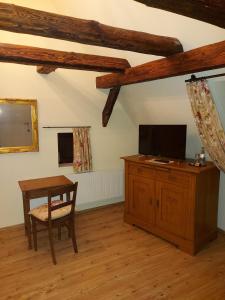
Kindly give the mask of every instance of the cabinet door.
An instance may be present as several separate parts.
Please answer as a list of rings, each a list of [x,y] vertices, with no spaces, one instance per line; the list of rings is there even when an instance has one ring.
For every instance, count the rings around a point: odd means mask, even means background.
[[[129,214],[133,216],[137,219],[140,220],[140,226],[142,224],[141,223],[150,224],[154,224],[155,222],[155,205],[154,207],[155,199],[155,183],[153,180],[138,176],[130,175],[129,176],[129,181],[128,185],[129,187],[128,194],[129,192],[128,210]]]
[[[157,227],[175,235],[185,238],[190,238],[190,229],[188,226],[192,227],[192,223],[191,202],[189,191],[187,188],[181,187],[171,184],[167,183],[157,182],[156,187],[157,206],[156,215],[156,221]]]

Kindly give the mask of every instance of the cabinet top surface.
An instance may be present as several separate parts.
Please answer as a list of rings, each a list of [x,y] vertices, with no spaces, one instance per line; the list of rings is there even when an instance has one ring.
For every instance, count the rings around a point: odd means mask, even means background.
[[[157,157],[152,156],[142,155],[134,155],[130,156],[122,157],[125,161],[128,161],[141,164],[148,166],[158,167],[162,168],[178,170],[197,174],[206,171],[210,169],[216,169],[219,171],[213,162],[207,162],[206,165],[207,166],[197,167],[189,165],[189,161],[185,161],[175,160],[174,161],[169,163],[163,164],[157,162],[153,162],[152,160]]]

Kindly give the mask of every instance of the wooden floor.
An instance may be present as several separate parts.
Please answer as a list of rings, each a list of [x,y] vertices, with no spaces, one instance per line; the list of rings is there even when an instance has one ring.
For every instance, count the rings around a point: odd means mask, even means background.
[[[0,231],[0,299],[7,299],[20,300],[30,299],[97,300],[112,300],[116,299],[131,300],[162,300],[167,299],[194,300],[225,300],[225,236],[220,235],[218,239],[212,243],[195,257],[191,257],[168,243],[139,229],[124,223],[122,218],[123,210],[122,204],[78,215],[77,220],[77,235],[79,254],[74,255],[70,240],[66,240],[66,231],[62,241],[56,241],[56,255],[58,263],[55,267],[51,260],[46,232],[41,232],[39,238],[39,251],[28,250],[22,226],[11,227]]]

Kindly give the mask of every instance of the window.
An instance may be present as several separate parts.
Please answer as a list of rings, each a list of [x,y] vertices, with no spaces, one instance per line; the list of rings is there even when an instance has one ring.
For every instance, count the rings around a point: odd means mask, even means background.
[[[72,164],[73,162],[73,133],[58,133],[58,161],[59,165],[68,164]]]

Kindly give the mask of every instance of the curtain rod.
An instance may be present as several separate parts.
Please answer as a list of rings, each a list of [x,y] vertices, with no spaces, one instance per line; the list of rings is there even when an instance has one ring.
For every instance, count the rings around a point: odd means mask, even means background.
[[[46,128],[44,129],[48,128],[46,129],[50,128],[48,129],[53,128],[91,128],[91,126],[45,126],[41,128]]]
[[[198,81],[203,79],[207,79],[219,77],[225,76],[225,73],[220,73],[222,74],[217,74],[213,75],[205,76],[197,78],[196,75],[191,75],[191,78],[187,80],[184,81],[187,82],[191,82]]]

